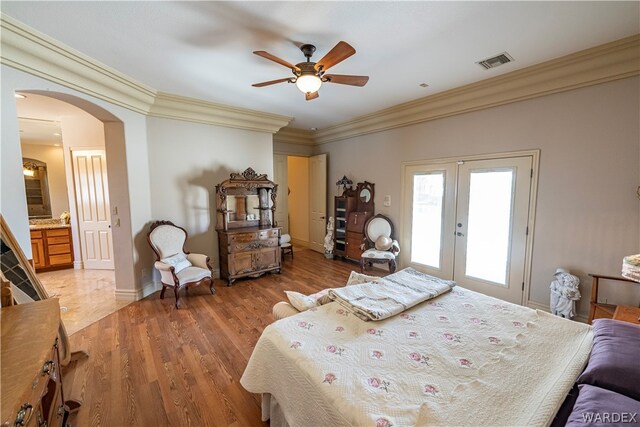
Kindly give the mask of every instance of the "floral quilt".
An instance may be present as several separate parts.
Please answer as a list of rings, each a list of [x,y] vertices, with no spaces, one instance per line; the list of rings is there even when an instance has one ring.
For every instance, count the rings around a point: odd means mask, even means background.
[[[493,426],[508,425],[548,425],[586,363],[591,348],[592,336],[589,326],[495,299],[457,286],[453,290],[387,319],[373,323],[363,321],[335,302],[278,321],[266,328],[256,345],[240,383],[251,392],[272,394],[281,407],[291,426],[330,425],[372,426],[447,425]]]

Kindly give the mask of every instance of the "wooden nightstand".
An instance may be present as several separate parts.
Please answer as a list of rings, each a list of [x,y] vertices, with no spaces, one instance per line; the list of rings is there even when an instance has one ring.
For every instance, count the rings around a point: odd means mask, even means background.
[[[626,282],[638,285],[638,283],[624,277],[611,276],[594,274],[590,273],[589,275],[593,278],[591,293],[590,307],[590,311],[587,323],[592,324],[593,320],[599,318],[613,318],[616,311],[616,305],[602,303],[598,302],[599,279],[601,279],[613,281]]]
[[[636,307],[629,306],[623,305],[618,305],[613,316],[613,319],[627,322],[636,324],[640,324],[640,308]]]

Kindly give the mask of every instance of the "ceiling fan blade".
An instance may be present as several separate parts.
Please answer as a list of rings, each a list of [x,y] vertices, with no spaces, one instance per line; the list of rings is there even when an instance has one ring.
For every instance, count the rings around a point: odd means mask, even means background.
[[[265,51],[254,51],[253,53],[264,58],[280,64],[284,66],[293,70],[300,71],[298,67],[269,53]]]
[[[319,70],[325,71],[331,67],[346,59],[356,53],[356,50],[350,45],[343,41],[341,41],[332,49],[321,59],[317,62],[315,66],[316,70],[321,71]]]
[[[291,78],[283,78],[281,79],[280,79],[269,81],[258,83],[251,85],[254,87],[262,87],[279,83],[286,82],[291,80]]]
[[[369,78],[368,76],[343,75],[342,75],[336,74],[325,74],[322,79],[328,82],[347,85],[357,86],[362,87],[368,82]]]
[[[315,99],[319,97],[319,95],[317,91],[316,92],[310,93],[306,93],[305,96],[305,100],[309,101]]]

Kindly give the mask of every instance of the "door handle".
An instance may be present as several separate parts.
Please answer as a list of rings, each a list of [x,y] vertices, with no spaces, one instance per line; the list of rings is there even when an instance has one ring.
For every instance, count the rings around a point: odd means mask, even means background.
[[[321,216],[320,219],[325,219],[325,216]]]
[[[459,232],[454,233],[458,236],[464,236],[464,234],[460,232]]]

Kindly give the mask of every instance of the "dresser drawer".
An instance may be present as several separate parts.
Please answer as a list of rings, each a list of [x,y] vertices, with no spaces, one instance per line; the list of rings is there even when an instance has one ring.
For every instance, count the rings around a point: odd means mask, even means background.
[[[249,251],[262,248],[274,247],[278,246],[278,237],[273,237],[262,240],[254,240],[249,242],[235,243],[230,245],[229,252],[232,253],[244,251]]]
[[[272,229],[268,230],[261,230],[256,232],[238,233],[233,234],[229,236],[229,244],[240,243],[244,243],[253,241],[258,240],[264,240],[275,237],[278,237],[278,229]]]
[[[42,230],[34,230],[30,231],[30,237],[34,239],[41,239],[43,238],[43,234]]]

